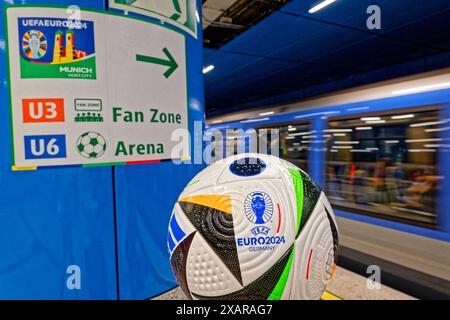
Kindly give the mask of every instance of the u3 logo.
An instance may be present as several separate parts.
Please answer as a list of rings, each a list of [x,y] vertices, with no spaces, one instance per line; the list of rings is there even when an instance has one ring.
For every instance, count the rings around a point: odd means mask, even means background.
[[[53,99],[23,99],[22,102],[23,119],[24,123],[32,123],[55,122],[64,122],[65,119],[64,114],[64,99],[58,98]]]

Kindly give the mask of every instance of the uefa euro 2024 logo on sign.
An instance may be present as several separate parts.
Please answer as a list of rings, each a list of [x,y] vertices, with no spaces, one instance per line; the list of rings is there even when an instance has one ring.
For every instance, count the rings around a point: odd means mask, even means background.
[[[64,78],[87,79],[96,79],[96,63],[94,29],[94,22],[85,20],[73,21],[60,18],[28,17],[18,19],[19,39],[21,39],[20,45],[20,60],[21,78],[25,79],[32,78]]]
[[[47,51],[47,40],[45,36],[42,32],[35,30],[30,30],[24,34],[22,41],[22,48],[25,55],[30,59],[36,60],[44,57]]]
[[[249,221],[256,224],[260,225],[269,222],[273,215],[273,203],[269,195],[263,192],[254,192],[247,195],[244,205],[245,214]]]

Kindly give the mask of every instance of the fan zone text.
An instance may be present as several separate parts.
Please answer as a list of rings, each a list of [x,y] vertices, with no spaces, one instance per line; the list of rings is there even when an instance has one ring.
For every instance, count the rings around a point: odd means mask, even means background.
[[[145,113],[141,111],[124,111],[122,108],[116,107],[113,110],[113,122],[135,123],[142,123],[146,122],[153,123],[176,124],[181,124],[182,120],[181,114],[169,113],[162,112],[158,109],[153,108],[149,109],[147,120],[145,120]]]

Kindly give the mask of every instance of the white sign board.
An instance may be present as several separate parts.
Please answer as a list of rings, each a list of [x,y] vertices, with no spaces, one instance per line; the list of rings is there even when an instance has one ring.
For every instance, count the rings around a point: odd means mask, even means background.
[[[70,20],[65,9],[46,7],[11,7],[7,9],[8,44],[10,75],[11,110],[14,152],[14,167],[29,167],[75,165],[100,165],[140,163],[171,159],[171,149],[178,143],[171,140],[171,133],[177,129],[188,129],[187,76],[185,38],[183,34],[163,26],[136,19],[93,11],[81,11],[80,19]]]
[[[169,23],[188,33],[197,39],[197,23],[200,18],[196,8],[196,0],[109,0],[109,8],[118,9],[127,12],[131,12],[155,18]]]

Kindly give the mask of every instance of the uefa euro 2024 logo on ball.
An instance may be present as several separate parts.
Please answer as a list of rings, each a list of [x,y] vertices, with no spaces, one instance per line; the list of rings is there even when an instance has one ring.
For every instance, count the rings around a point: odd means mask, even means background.
[[[264,224],[270,221],[273,215],[273,203],[269,195],[263,192],[255,192],[248,194],[245,200],[244,207],[246,216],[250,222],[257,224]]]

